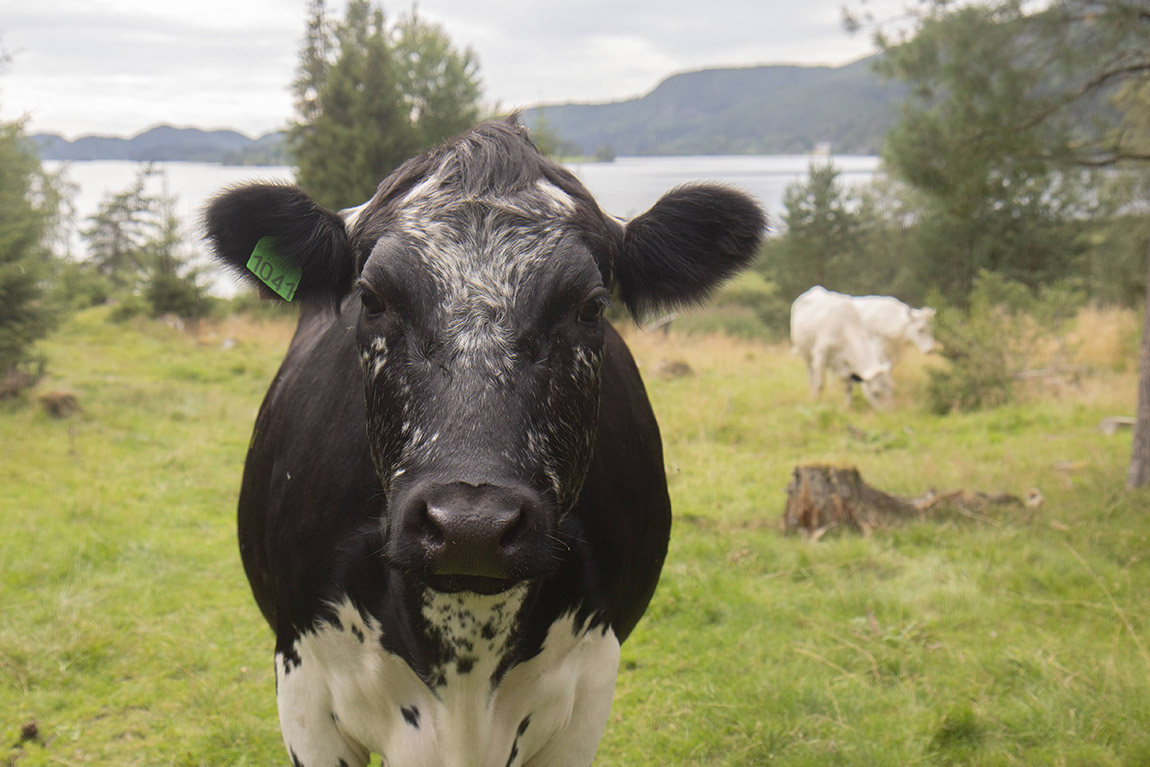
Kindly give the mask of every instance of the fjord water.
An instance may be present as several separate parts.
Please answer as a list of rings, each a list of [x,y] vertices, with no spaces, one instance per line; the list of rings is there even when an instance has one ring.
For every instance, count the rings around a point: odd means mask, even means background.
[[[571,162],[568,166],[593,193],[606,213],[628,219],[648,209],[662,194],[678,185],[694,182],[716,182],[738,188],[756,197],[765,207],[773,229],[781,217],[783,194],[788,184],[806,179],[811,164],[833,163],[846,187],[867,182],[878,172],[879,158],[870,156],[836,155],[752,155],[726,156],[619,157],[613,162]],[[147,188],[151,194],[166,194],[175,198],[175,213],[180,219],[189,249],[202,255],[205,250],[201,240],[200,219],[205,202],[227,187],[250,182],[291,182],[294,170],[286,166],[230,166],[204,163],[168,162],[153,164],[160,172],[149,180]],[[53,170],[66,166],[66,177],[74,186],[75,229],[69,238],[73,256],[84,257],[83,243],[79,233],[107,195],[126,190],[142,167],[140,163],[125,161],[91,161],[63,163],[48,160],[44,165]],[[229,293],[230,278],[222,277],[213,281],[220,292]]]

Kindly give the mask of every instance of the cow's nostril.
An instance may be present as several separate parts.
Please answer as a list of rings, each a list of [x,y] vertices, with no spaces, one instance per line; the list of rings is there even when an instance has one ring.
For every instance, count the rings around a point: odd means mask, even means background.
[[[419,508],[415,511],[415,516],[421,523],[420,527],[425,538],[430,545],[441,545],[446,543],[445,527],[441,523],[443,516],[435,507],[429,506],[426,502],[418,501]]]
[[[499,541],[501,547],[505,550],[509,550],[521,543],[525,536],[527,515],[524,513],[524,509],[520,508],[508,522],[505,526]]]

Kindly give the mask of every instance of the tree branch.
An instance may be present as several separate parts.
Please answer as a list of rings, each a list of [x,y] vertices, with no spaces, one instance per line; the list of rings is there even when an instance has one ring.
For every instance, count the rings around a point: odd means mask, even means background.
[[[1023,131],[1032,129],[1051,117],[1055,113],[1114,80],[1129,76],[1150,72],[1150,61],[1144,61],[1103,72],[1082,84],[1077,90],[1054,102],[1025,122],[1017,126],[1017,129]]]

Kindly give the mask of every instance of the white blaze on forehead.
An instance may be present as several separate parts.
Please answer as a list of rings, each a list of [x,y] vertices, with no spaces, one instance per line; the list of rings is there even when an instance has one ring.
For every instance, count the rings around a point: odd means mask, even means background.
[[[431,195],[442,186],[444,179],[442,167],[411,188],[401,201],[401,208],[406,209],[415,201],[427,197]]]
[[[497,376],[514,362],[515,328],[512,324],[513,310],[520,291],[555,250],[569,229],[569,220],[575,209],[575,200],[544,178],[514,193],[461,198],[438,170],[409,191],[399,208],[396,232],[414,246],[440,289],[446,342],[457,357],[484,367],[487,374]]]

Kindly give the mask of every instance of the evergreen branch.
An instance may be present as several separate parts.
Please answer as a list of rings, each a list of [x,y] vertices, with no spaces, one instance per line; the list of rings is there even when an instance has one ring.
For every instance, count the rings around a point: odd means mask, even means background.
[[[1060,99],[1053,101],[1029,119],[1016,126],[1017,130],[1024,131],[1031,130],[1044,122],[1057,112],[1098,89],[1114,81],[1122,78],[1146,73],[1150,73],[1150,60],[1104,71],[1082,84],[1079,88]]]

